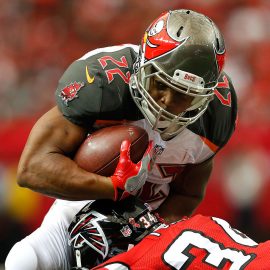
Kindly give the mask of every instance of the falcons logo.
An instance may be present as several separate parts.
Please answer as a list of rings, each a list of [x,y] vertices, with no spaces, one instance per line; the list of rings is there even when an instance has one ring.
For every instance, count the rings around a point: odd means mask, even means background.
[[[108,243],[103,231],[99,225],[98,222],[107,218],[103,215],[93,210],[88,214],[87,214],[82,218],[79,221],[74,227],[70,233],[70,239],[68,242],[70,246],[73,245],[74,249],[83,247],[84,245],[88,245],[97,252],[104,258],[108,255]]]
[[[168,19],[169,13],[167,13],[162,15],[155,21],[153,23],[146,32],[142,41],[142,47],[144,52],[144,56],[146,61],[154,59],[163,55],[175,49],[184,43],[188,38],[189,37],[181,39],[183,40],[178,41],[169,36],[168,31],[167,33],[166,23]]]

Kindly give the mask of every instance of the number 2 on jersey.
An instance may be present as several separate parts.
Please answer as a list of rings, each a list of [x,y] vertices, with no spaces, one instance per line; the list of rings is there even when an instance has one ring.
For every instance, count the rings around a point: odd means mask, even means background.
[[[108,81],[108,83],[110,83],[115,79],[114,75],[119,75],[123,80],[127,85],[129,82],[130,77],[130,73],[128,70],[125,75],[124,72],[118,67],[126,68],[128,68],[128,63],[125,56],[122,56],[119,61],[110,56],[104,56],[98,59],[98,60],[102,67],[105,71]],[[107,67],[108,63],[109,60],[117,66],[116,68],[108,69],[104,69]]]
[[[231,95],[230,91],[227,95],[227,97],[225,97],[219,92],[217,88],[222,88],[229,89],[229,83],[227,77],[224,75],[222,79],[224,80],[219,82],[218,83],[217,87],[214,91],[214,93],[221,103],[222,104],[226,106],[232,107],[231,106]]]

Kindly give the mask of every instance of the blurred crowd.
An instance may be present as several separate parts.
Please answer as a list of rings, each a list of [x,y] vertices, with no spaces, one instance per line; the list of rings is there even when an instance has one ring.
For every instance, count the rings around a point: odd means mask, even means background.
[[[16,168],[19,156],[32,125],[37,118],[55,104],[54,93],[59,78],[70,63],[91,49],[125,43],[139,44],[142,34],[151,21],[164,10],[180,8],[186,8],[201,12],[213,19],[223,32],[227,49],[227,58],[225,69],[233,80],[239,99],[239,112],[237,129],[230,143],[218,155],[205,200],[199,208],[198,212],[224,218],[259,242],[270,238],[270,174],[269,170],[270,158],[270,94],[270,0],[206,0],[202,1],[192,0],[81,0],[32,0],[10,1],[0,0],[0,166],[0,262],[2,262],[12,244],[37,227],[53,200],[16,187]]]

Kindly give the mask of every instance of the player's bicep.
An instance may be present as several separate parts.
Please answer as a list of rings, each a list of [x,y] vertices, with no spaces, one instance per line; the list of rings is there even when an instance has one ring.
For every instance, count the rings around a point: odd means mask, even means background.
[[[30,134],[21,157],[21,164],[26,162],[34,157],[38,159],[43,157],[51,153],[60,153],[66,155],[72,155],[84,139],[86,135],[86,130],[83,128],[73,124],[69,121],[64,118],[56,106],[39,119],[34,126]]]

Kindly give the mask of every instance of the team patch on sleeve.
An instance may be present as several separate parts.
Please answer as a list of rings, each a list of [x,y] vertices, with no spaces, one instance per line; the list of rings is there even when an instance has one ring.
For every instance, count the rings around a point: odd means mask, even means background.
[[[78,82],[74,81],[76,82],[70,83],[70,84],[65,86],[61,91],[59,95],[64,102],[67,107],[69,102],[78,97],[78,93],[81,88],[85,85],[84,82]]]

